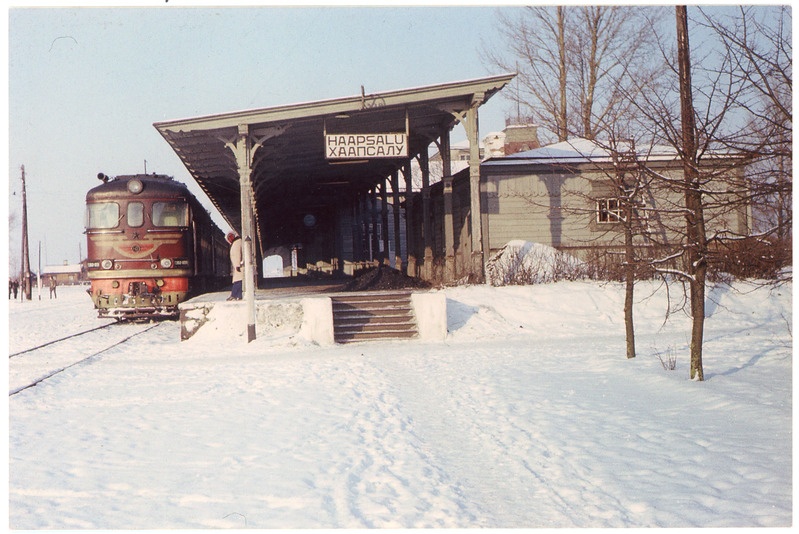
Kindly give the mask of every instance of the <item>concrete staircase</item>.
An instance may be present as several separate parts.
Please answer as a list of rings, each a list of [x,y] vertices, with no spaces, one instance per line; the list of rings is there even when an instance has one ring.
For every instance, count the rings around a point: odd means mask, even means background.
[[[418,336],[417,324],[411,301],[411,294],[407,292],[375,292],[349,295],[339,295],[332,297],[334,337],[336,343],[344,343],[358,341],[413,338]]]

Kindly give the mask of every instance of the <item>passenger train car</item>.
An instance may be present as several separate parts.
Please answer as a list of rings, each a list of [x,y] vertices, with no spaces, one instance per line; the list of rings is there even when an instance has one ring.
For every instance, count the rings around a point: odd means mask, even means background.
[[[121,320],[155,317],[173,317],[178,315],[178,304],[194,293],[215,289],[229,277],[228,245],[222,232],[213,222],[209,214],[183,184],[163,175],[130,175],[111,178],[101,173],[97,176],[104,183],[88,191],[86,198],[87,274],[91,284],[89,292],[100,317],[109,317]]]

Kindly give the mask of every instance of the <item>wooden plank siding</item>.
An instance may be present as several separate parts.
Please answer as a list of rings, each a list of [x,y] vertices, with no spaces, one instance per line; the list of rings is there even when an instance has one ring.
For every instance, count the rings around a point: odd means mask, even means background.
[[[481,192],[484,245],[486,260],[511,240],[523,240],[551,246],[585,259],[596,254],[623,250],[623,224],[597,221],[597,200],[618,198],[608,173],[614,168],[608,164],[603,168],[594,162],[570,167],[546,165],[505,165],[481,168]],[[685,226],[683,193],[679,186],[670,187],[663,181],[655,180],[642,196],[645,205],[640,211],[647,214],[646,232],[635,236],[636,244],[664,253],[662,248],[681,247]],[[706,212],[708,235],[725,228],[740,235],[748,235],[751,218],[750,208],[735,202],[723,207],[725,200],[740,200],[737,190],[743,186],[743,178],[734,178],[731,186],[726,175],[724,180],[711,181],[707,187],[714,192],[708,200],[722,205]],[[469,173],[465,170],[454,176],[452,194],[456,279],[468,274],[471,243],[469,232]],[[432,185],[430,193],[434,263],[438,269],[445,256],[443,183]],[[422,211],[423,196],[419,192],[414,198],[411,215],[417,264],[421,265],[424,258]],[[662,175],[677,181],[681,180],[682,170],[678,161],[653,163],[649,168]]]

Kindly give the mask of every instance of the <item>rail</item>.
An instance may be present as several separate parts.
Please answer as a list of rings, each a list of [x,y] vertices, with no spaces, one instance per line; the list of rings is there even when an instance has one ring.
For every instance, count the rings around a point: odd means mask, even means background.
[[[88,356],[84,357],[79,360],[46,372],[34,380],[9,391],[9,397],[36,386],[41,383],[75,366],[88,362],[111,349],[120,345],[159,326],[162,323],[156,323],[146,328],[136,332]],[[110,324],[66,337],[59,340],[53,341],[31,349],[12,355],[17,356],[23,353],[32,351],[93,331],[108,327],[118,323],[110,323]]]

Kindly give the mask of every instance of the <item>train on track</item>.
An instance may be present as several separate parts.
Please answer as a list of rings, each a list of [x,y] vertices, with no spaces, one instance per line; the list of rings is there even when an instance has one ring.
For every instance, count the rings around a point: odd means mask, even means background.
[[[152,174],[124,175],[111,178],[100,172],[97,177],[104,183],[88,191],[86,198],[87,275],[91,285],[89,292],[99,316],[121,320],[178,316],[178,305],[194,294],[216,289],[229,280],[230,267],[227,244],[224,233],[214,223],[210,215],[186,186],[168,176]]]

